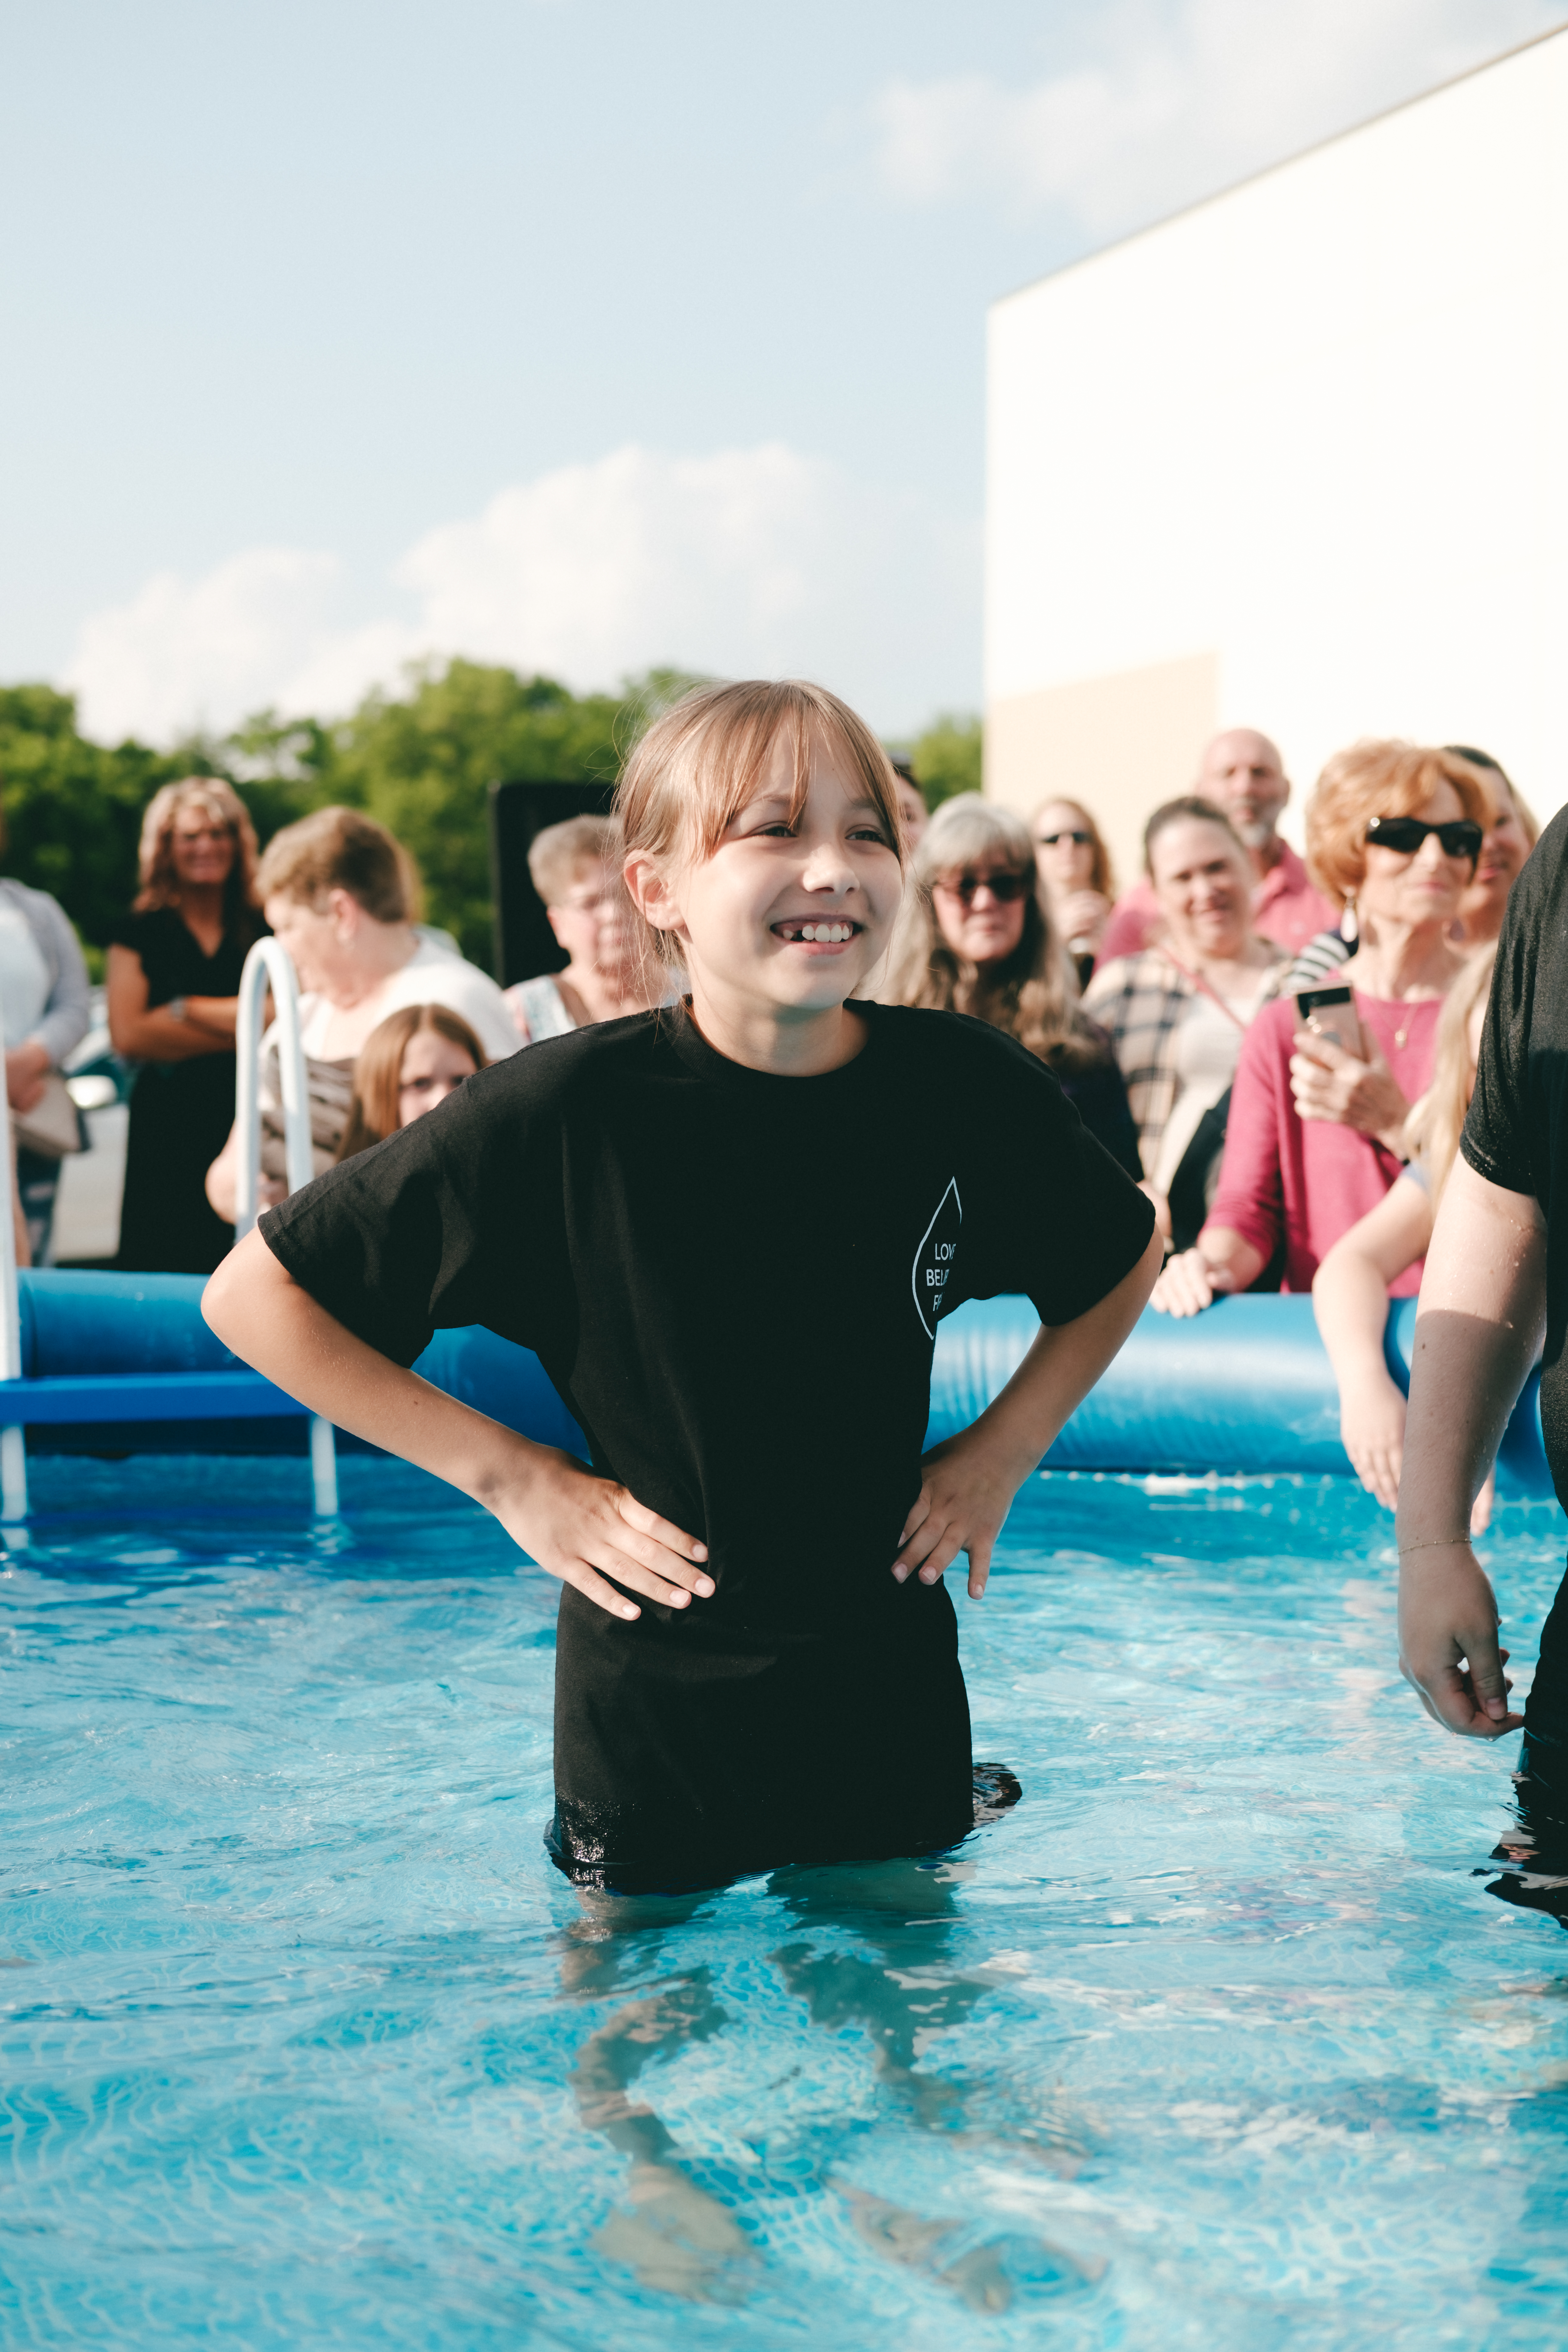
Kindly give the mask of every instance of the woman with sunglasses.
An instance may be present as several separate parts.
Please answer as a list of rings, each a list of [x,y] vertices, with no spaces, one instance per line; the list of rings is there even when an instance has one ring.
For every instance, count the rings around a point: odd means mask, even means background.
[[[1076,801],[1057,796],[1041,804],[1031,822],[1038,876],[1058,932],[1066,940],[1082,989],[1089,984],[1116,898],[1110,852],[1090,813]]]
[[[1088,1129],[1135,1180],[1142,1174],[1135,1129],[1110,1037],[1079,1007],[1076,984],[1037,877],[1031,831],[1017,815],[972,793],[942,803],[921,838],[911,864],[912,888],[899,941],[890,953],[887,1001],[965,1013],[1001,1028],[1048,1066]]]
[[[1278,1262],[1283,1289],[1307,1291],[1327,1250],[1382,1200],[1404,1166],[1404,1132],[1412,1104],[1431,1084],[1437,1018],[1444,996],[1462,968],[1464,949],[1451,936],[1494,811],[1484,775],[1455,754],[1394,741],[1363,741],[1325,766],[1306,814],[1308,861],[1314,880],[1339,907],[1354,953],[1328,981],[1352,992],[1349,1004],[1312,1010],[1290,996],[1268,1008],[1249,1034],[1237,1068],[1225,1157],[1216,1196],[1194,1247],[1169,1261],[1151,1304],[1179,1316],[1200,1312],[1218,1293],[1248,1289]],[[1390,1284],[1390,1296],[1415,1295],[1421,1280],[1419,1260]]]

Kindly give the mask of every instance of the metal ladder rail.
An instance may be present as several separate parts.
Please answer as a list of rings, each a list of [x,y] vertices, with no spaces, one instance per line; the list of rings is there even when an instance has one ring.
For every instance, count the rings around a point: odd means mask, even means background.
[[[13,1528],[28,1517],[28,1497],[25,1426],[4,1419],[4,1383],[22,1378],[21,1320],[15,1229],[16,1170],[8,1102],[4,1086],[0,1086],[0,1520]],[[26,1536],[13,1532],[13,1541],[26,1542]]]
[[[269,938],[258,940],[247,955],[240,981],[237,1009],[236,1116],[237,1170],[235,1225],[237,1241],[253,1230],[258,1219],[261,1150],[259,1097],[263,1005],[270,987],[277,1023],[285,1144],[286,1178],[290,1193],[312,1181],[312,1140],[307,1076],[300,1032],[298,987],[292,962],[278,941]],[[336,1450],[332,1424],[321,1415],[310,1417],[310,1454],[315,1514],[320,1517],[336,1517],[339,1508]]]

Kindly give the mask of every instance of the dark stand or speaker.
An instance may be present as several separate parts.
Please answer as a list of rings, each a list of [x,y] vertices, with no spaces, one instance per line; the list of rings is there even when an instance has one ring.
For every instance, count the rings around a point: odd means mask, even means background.
[[[490,852],[495,935],[495,972],[500,986],[563,969],[568,959],[556,941],[528,870],[527,853],[536,835],[547,826],[579,814],[607,814],[613,799],[613,782],[495,782],[489,788]]]

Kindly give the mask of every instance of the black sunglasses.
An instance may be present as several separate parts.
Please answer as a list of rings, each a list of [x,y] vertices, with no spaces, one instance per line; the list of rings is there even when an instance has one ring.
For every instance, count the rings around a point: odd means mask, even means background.
[[[1094,837],[1087,831],[1076,829],[1064,829],[1051,834],[1036,837],[1040,846],[1055,846],[1064,841],[1069,841],[1078,845],[1089,845]]]
[[[1009,870],[984,875],[963,874],[955,880],[942,879],[938,887],[958,897],[966,906],[970,904],[978,889],[984,887],[999,903],[1013,903],[1033,891],[1036,877]]]
[[[1483,829],[1478,822],[1465,818],[1435,824],[1412,815],[1371,818],[1366,828],[1366,840],[1404,855],[1415,855],[1430,834],[1437,834],[1444,856],[1474,864],[1483,843]]]

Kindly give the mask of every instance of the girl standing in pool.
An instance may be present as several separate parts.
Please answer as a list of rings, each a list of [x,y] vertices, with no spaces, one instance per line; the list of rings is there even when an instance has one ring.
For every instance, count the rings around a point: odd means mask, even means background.
[[[576,1883],[626,1890],[704,1886],[776,1864],[931,1852],[962,1838],[974,1821],[968,1714],[943,1570],[966,1550],[971,1595],[984,1591],[992,1548],[1016,1492],[1126,1337],[1160,1262],[1149,1202],[1081,1127],[1048,1071],[1006,1036],[962,1016],[848,1001],[886,949],[902,895],[895,780],[875,737],[836,696],[794,681],[701,688],[652,725],[630,761],[616,800],[629,892],[662,957],[690,978],[682,1003],[561,1036],[478,1076],[440,1108],[273,1210],[208,1286],[205,1311],[229,1345],[317,1412],[444,1477],[489,1507],[528,1554],[560,1579],[552,1854]],[[500,1427],[406,1370],[436,1328],[479,1322],[535,1350],[585,1434],[593,1467]],[[971,1427],[921,1458],[936,1321],[963,1298],[1026,1290],[1045,1327],[1009,1384]]]

